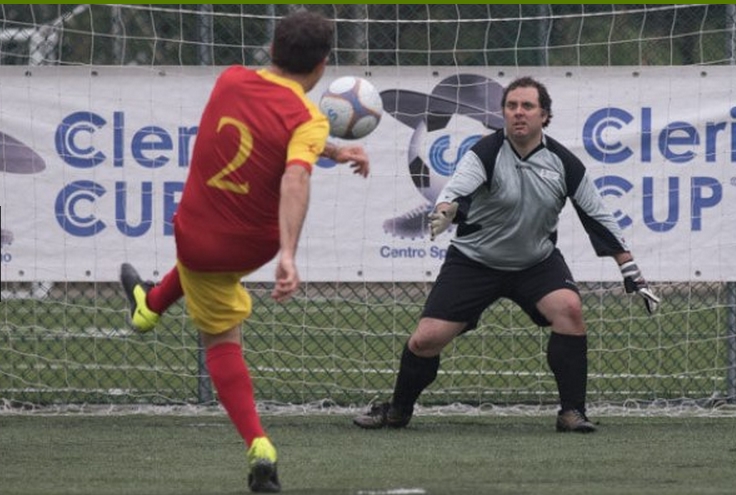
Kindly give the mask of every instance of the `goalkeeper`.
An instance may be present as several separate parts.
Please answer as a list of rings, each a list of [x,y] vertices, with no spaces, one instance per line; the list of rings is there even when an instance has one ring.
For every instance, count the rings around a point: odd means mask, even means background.
[[[404,347],[391,401],[373,406],[368,412],[355,418],[354,423],[361,428],[403,427],[409,424],[417,398],[436,378],[442,350],[456,337],[475,328],[483,311],[501,297],[509,298],[521,307],[537,325],[551,328],[546,355],[557,385],[560,405],[555,428],[561,432],[593,432],[597,428],[586,416],[587,340],[579,290],[561,253],[556,247],[557,227],[560,213],[568,198],[574,207],[597,255],[613,257],[620,267],[626,292],[639,294],[650,314],[655,312],[660,301],[651,291],[636,264],[613,216],[605,209],[603,201],[580,160],[562,145],[542,132],[552,118],[551,99],[544,85],[528,76],[513,81],[505,90],[502,99],[504,129],[482,138],[461,159],[453,176],[441,192],[429,217],[432,240],[456,222],[457,230],[435,283],[427,299],[418,325]]]
[[[248,484],[251,492],[279,492],[281,488],[277,471],[277,452],[263,428],[255,404],[253,383],[243,357],[241,325],[251,314],[251,297],[239,281],[278,255],[272,297],[280,303],[294,294],[301,284],[295,256],[309,201],[310,175],[319,154],[339,162],[350,161],[355,172],[365,177],[369,172],[369,163],[362,146],[338,147],[327,143],[329,127],[328,120],[305,95],[314,88],[324,73],[334,36],[334,23],[319,15],[302,9],[281,19],[276,25],[271,50],[271,66],[256,71],[239,65],[229,67],[218,77],[201,118],[188,176],[174,220],[177,265],[156,288],[142,281],[133,267],[126,263],[121,267],[121,282],[131,305],[131,322],[140,331],[153,329],[161,312],[184,294],[188,313],[200,331],[209,374],[223,407],[247,446]],[[203,462],[207,455],[191,462]]]

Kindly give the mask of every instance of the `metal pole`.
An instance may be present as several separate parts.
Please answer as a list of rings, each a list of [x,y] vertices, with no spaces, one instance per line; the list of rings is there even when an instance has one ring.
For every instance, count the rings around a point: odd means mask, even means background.
[[[730,34],[727,40],[727,51],[731,66],[732,65],[736,65],[736,5],[732,4],[728,4],[726,7],[726,21]]]
[[[727,392],[728,402],[732,403],[736,403],[736,282],[726,282],[727,300],[727,308],[728,314],[727,319],[728,323],[727,336]]]
[[[201,335],[198,334],[198,347],[197,352],[198,374],[197,395],[198,393],[198,403],[202,404],[206,404],[214,402],[214,396],[210,377],[206,365],[206,357],[202,341]]]
[[[549,5],[541,4],[537,6],[538,21],[538,32],[539,54],[538,64],[545,67],[549,64],[549,34],[550,24],[551,8]]]
[[[199,49],[199,58],[200,65],[208,66],[212,64],[213,60],[212,52],[213,46],[213,13],[211,4],[204,4],[199,7],[200,13],[198,16],[198,21],[200,42]]]
[[[122,17],[122,11],[120,6],[113,6],[111,10],[111,16],[112,20],[111,33],[113,37],[113,64],[119,66],[125,64],[125,38],[124,25]]]
[[[349,6],[347,11],[350,21],[353,21],[350,28],[350,34],[348,38],[352,43],[352,48],[354,51],[352,63],[359,66],[364,66],[368,64],[368,42],[366,34],[367,32],[367,6],[354,4]]]

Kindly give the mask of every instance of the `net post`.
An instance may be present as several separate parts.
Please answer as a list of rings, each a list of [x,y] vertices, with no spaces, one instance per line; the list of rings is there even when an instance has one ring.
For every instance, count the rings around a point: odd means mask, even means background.
[[[727,334],[727,395],[729,403],[736,403],[736,282],[727,282],[726,286],[727,294],[727,309],[728,313],[727,320],[728,323]]]
[[[199,404],[208,404],[214,402],[211,380],[206,365],[205,351],[201,335],[198,336],[197,361],[198,370],[197,375],[197,395]]]
[[[726,17],[727,27],[729,34],[727,41],[727,53],[730,65],[736,65],[736,6],[730,4],[726,6]]]

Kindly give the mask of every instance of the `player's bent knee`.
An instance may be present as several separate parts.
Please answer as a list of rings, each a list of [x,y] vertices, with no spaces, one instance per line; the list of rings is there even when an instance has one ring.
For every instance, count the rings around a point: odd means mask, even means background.
[[[439,355],[445,346],[453,340],[465,327],[466,323],[451,322],[438,319],[425,317],[421,319],[417,328],[411,336],[408,343],[409,349],[418,356],[425,357],[433,357]]]
[[[409,339],[408,346],[410,351],[414,354],[421,357],[433,357],[439,355],[444,347],[445,343],[439,343],[415,334]]]

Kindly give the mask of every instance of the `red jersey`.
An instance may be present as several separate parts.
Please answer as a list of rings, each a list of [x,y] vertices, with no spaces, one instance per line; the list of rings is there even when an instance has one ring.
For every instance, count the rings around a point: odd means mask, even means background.
[[[256,269],[274,257],[279,249],[279,225],[278,218],[281,179],[287,166],[304,166],[309,172],[326,145],[329,128],[328,120],[307,97],[299,84],[264,70],[255,71],[241,66],[234,66],[225,70],[217,80],[201,118],[188,175],[174,221],[178,259],[189,269],[201,271],[246,271]]]

